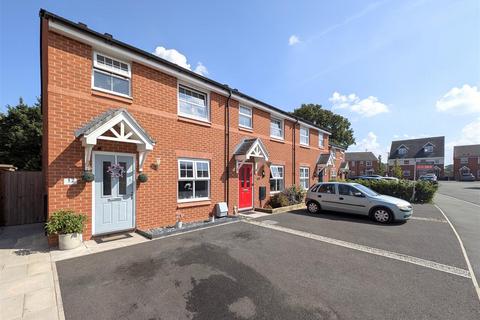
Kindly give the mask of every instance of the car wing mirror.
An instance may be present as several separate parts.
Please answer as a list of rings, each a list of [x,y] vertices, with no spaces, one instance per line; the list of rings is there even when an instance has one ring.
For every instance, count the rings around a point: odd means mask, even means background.
[[[354,192],[354,196],[357,197],[364,197],[363,193],[359,192]]]

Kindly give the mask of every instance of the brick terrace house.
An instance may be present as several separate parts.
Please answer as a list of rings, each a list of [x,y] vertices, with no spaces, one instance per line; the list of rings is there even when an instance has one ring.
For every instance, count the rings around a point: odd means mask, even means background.
[[[432,137],[394,141],[392,142],[388,160],[388,166],[390,174],[392,173],[392,169],[396,161],[401,166],[404,179],[415,179],[427,173],[435,173],[440,179],[444,174],[444,136]]]
[[[370,175],[378,173],[379,167],[379,162],[377,157],[371,152],[346,152],[346,161],[348,162],[349,170],[349,176],[351,177],[365,175]]]
[[[462,174],[467,174],[471,173],[475,176],[477,180],[480,180],[480,144],[472,145],[454,146],[453,157],[453,168],[455,179],[458,180]]]
[[[48,214],[65,207],[89,216],[84,237],[133,229],[147,230],[152,228],[172,225],[180,218],[185,222],[204,220],[213,214],[216,203],[227,202],[230,214],[236,209],[247,210],[264,205],[269,196],[295,184],[308,188],[315,180],[322,154],[329,153],[329,132],[314,124],[295,117],[284,111],[229,87],[178,66],[151,54],[114,39],[111,35],[99,33],[88,28],[85,24],[72,22],[41,9],[41,51],[42,109],[44,125],[43,158],[46,186]],[[81,178],[86,171],[94,174],[94,181],[88,182]],[[267,196],[263,201],[259,200],[259,187],[265,187]],[[148,176],[148,181],[140,183],[139,173]]]

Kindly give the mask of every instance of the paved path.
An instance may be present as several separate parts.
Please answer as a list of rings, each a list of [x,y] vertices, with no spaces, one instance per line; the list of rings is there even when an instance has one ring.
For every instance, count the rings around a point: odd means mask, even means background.
[[[478,282],[480,278],[480,204],[478,200],[480,197],[480,182],[465,183],[457,182],[440,182],[439,192],[435,198],[435,202],[447,216],[457,231],[462,241],[472,266]]]
[[[19,319],[52,320],[63,319],[63,311],[61,307],[61,299],[54,287],[59,285],[56,277],[55,264],[51,262],[47,241],[43,231],[43,224],[32,224],[28,225],[0,228],[0,319],[4,320]]]

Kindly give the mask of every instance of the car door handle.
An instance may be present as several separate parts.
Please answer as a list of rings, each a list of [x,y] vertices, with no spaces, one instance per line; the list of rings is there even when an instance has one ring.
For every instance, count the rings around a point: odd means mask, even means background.
[[[344,198],[343,197],[339,197],[339,200],[344,200]]]
[[[319,198],[323,197],[321,195],[317,195],[318,199]]]

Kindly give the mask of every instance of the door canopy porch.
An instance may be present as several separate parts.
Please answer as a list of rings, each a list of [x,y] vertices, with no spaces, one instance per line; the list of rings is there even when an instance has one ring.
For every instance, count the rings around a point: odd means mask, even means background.
[[[255,164],[255,170],[257,170],[257,163],[265,163],[268,161],[269,157],[268,153],[263,143],[260,138],[252,138],[250,139],[245,139],[238,144],[233,154],[235,159],[237,162],[236,170],[238,170],[245,162],[249,161],[253,161]]]
[[[91,153],[98,140],[103,140],[136,144],[139,155],[139,171],[143,171],[143,164],[148,153],[153,149],[155,142],[126,109],[111,109],[95,118],[82,127],[75,131],[75,137],[80,139],[85,150],[85,170],[91,170]]]
[[[335,162],[335,157],[332,151],[329,153],[324,153],[319,155],[317,162],[317,173],[320,174],[325,168],[329,167],[334,166]]]

